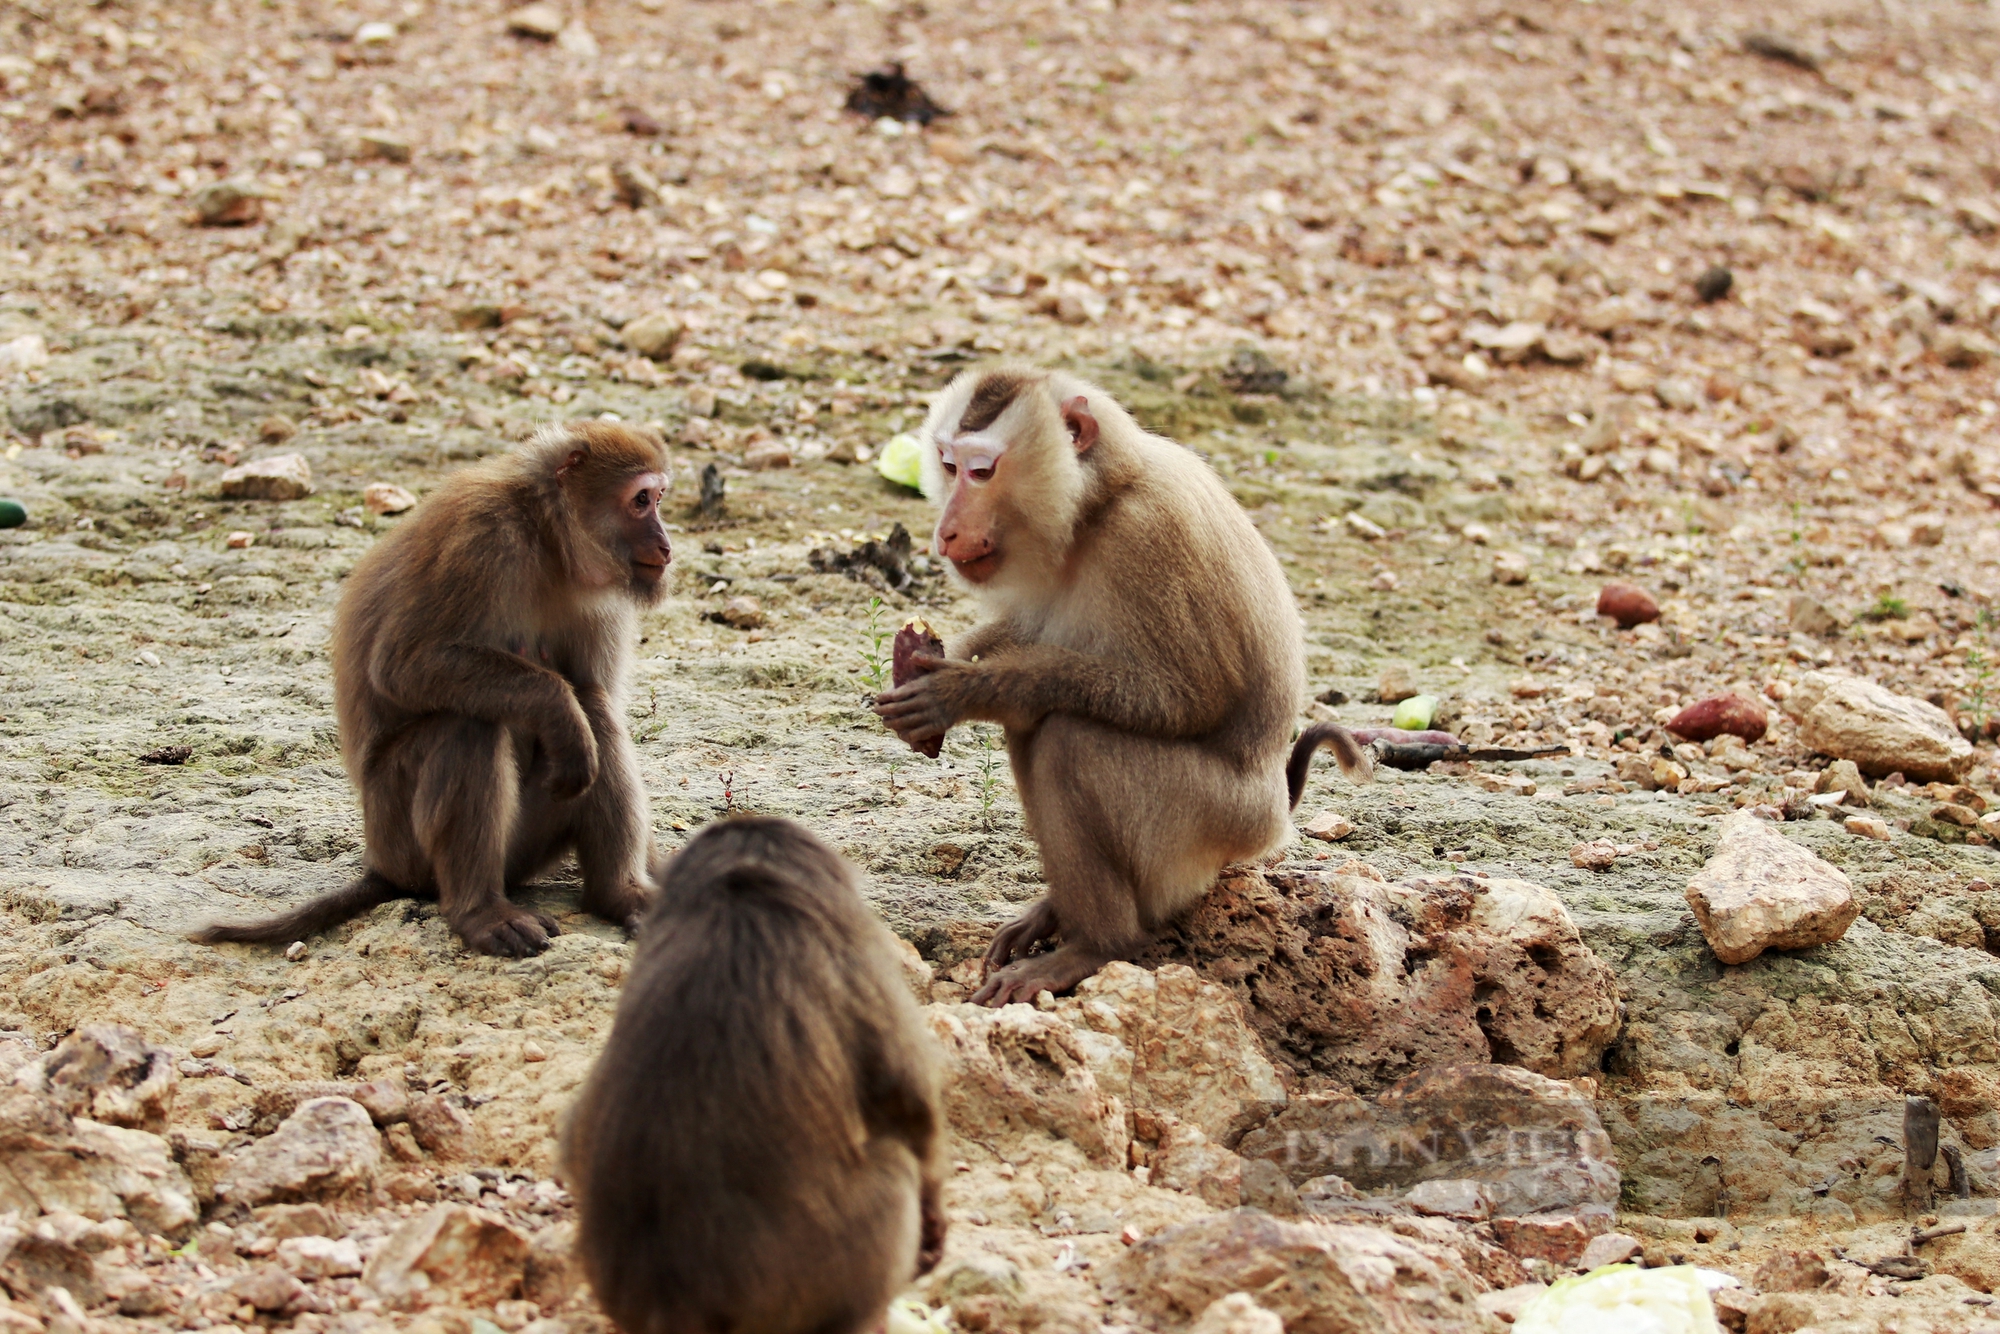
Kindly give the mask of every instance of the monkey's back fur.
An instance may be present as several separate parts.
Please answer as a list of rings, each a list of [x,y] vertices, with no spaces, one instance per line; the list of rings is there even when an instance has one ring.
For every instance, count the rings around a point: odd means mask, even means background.
[[[928,1037],[900,972],[892,937],[865,905],[848,865],[803,829],[779,820],[736,819],[703,830],[662,870],[660,899],[646,920],[610,1038],[564,1127],[562,1156],[566,1178],[579,1203],[579,1251],[603,1308],[630,1334],[847,1334],[871,1325],[916,1271],[926,1221],[935,1216],[936,1081]]]

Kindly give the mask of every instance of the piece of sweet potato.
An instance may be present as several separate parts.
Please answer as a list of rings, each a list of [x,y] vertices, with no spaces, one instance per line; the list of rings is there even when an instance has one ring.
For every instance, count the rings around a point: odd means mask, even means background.
[[[919,654],[942,658],[945,652],[944,642],[925,622],[916,621],[907,624],[895,634],[892,650],[892,682],[899,687],[918,675],[913,659]],[[941,752],[942,736],[916,744],[913,749],[929,758],[936,758]]]

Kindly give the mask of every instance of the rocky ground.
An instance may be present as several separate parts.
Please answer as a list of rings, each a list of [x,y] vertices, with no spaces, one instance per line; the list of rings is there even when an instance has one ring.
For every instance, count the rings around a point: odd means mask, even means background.
[[[648,621],[632,720],[663,840],[736,808],[798,817],[865,867],[875,903],[926,962],[911,970],[955,1069],[952,1252],[920,1295],[967,1330],[1265,1328],[1259,1311],[1207,1304],[1242,1288],[1293,1327],[1487,1328],[1601,1233],[1742,1278],[1724,1318],[1752,1329],[1980,1329],[2000,1274],[2000,988],[1992,640],[2000,576],[1993,315],[2000,308],[1993,16],[1985,5],[1103,4],[607,3],[515,13],[492,3],[10,3],[0,14],[0,488],[29,514],[0,541],[0,892],[0,1065],[27,1081],[0,1116],[14,1159],[1,1326],[482,1329],[594,1320],[566,1262],[550,1127],[590,1060],[629,953],[558,878],[534,893],[568,932],[539,960],[468,959],[423,907],[388,907],[289,956],[184,944],[184,927],[339,884],[356,865],[360,822],[335,751],[324,637],[342,575],[409,493],[557,418],[603,414],[659,423],[676,445],[677,595]],[[902,754],[863,706],[893,629],[914,614],[958,631],[972,612],[922,552],[931,510],[867,463],[961,365],[1000,355],[1079,368],[1215,464],[1283,558],[1308,625],[1313,715],[1379,725],[1408,688],[1440,698],[1440,723],[1472,742],[1568,754],[1397,772],[1364,789],[1318,771],[1299,817],[1352,831],[1233,875],[1172,941],[1073,1000],[996,1017],[958,1007],[968,957],[1039,888],[1035,859],[990,729],[960,730],[937,763]],[[1737,807],[1850,878],[1856,916],[1838,942],[1722,965],[1684,896]],[[1451,1120],[1554,1130],[1548,1179],[1482,1160],[1429,1178],[1307,1153]],[[1913,756],[1900,780],[1813,709],[1834,670],[1896,692]],[[150,1092],[112,1107],[46,1073],[67,1034],[110,1019],[149,1041],[104,1068],[154,1071]],[[1931,1099],[1965,1179],[1926,1211],[1900,1197],[1906,1095]],[[845,110],[858,74],[897,59],[950,114],[927,125]],[[1697,744],[1664,730],[1681,707],[1727,691],[1769,713],[1760,739]],[[291,454],[289,500],[227,496],[230,467]],[[1607,579],[1638,584],[1661,614],[1624,631],[1594,613]],[[1307,1276],[1272,1288],[1245,1256]]]

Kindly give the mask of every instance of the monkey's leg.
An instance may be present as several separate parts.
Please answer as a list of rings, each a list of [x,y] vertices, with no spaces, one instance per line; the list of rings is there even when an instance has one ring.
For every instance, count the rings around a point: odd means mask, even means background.
[[[592,914],[635,931],[653,896],[647,882],[651,847],[646,793],[638,775],[633,744],[602,691],[580,690],[578,695],[598,745],[599,767],[597,780],[580,796],[565,804],[572,807],[570,827],[583,884],[582,906]]]
[[[504,727],[460,716],[435,719],[413,743],[422,750],[410,758],[415,774],[412,810],[414,832],[437,883],[440,908],[453,931],[475,952],[515,957],[541,953],[559,930],[553,920],[510,903],[505,895],[507,859],[519,813],[519,767],[512,739]]]
[[[1106,773],[1129,759],[1123,737],[1084,720],[1060,715],[1051,717],[1029,741],[1012,751],[1025,812],[1040,848],[1048,891],[1042,899],[997,936],[987,956],[988,976],[971,1000],[990,1006],[1032,1000],[1040,991],[1065,992],[1112,960],[1132,954],[1149,940],[1141,920],[1134,861],[1125,848],[1119,821],[1130,816],[1121,802],[1121,784],[1141,780],[1138,776],[1114,777]],[[1016,958],[1020,950],[1059,933],[1062,944],[1051,953]]]

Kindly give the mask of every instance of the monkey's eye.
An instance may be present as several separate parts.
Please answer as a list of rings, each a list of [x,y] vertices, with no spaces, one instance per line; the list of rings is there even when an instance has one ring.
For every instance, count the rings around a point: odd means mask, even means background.
[[[954,477],[958,474],[956,465],[950,462],[942,462],[943,473],[948,477]]]
[[[650,507],[652,498],[649,490],[643,489],[636,493],[633,503],[635,511],[643,512]]]
[[[973,481],[984,482],[992,478],[994,470],[990,465],[982,467],[975,467],[969,470],[969,475]]]

